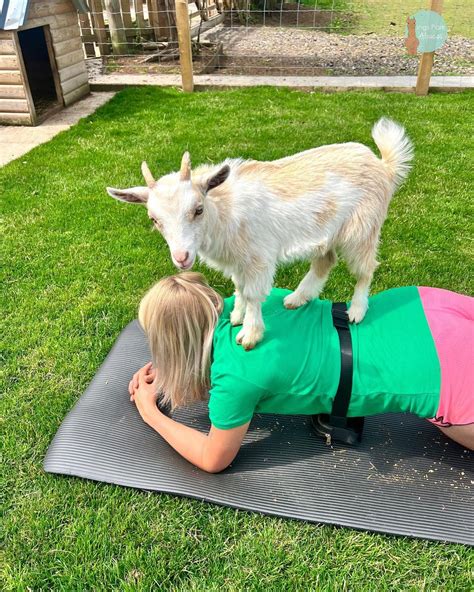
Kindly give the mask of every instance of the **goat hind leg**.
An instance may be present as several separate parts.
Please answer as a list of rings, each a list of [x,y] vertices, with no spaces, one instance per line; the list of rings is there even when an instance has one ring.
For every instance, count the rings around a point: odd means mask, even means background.
[[[284,302],[284,306],[288,309],[295,309],[305,304],[309,301],[318,297],[322,291],[329,275],[330,271],[337,261],[337,257],[334,250],[330,249],[322,256],[312,258],[310,269],[297,288],[293,293],[285,297]]]
[[[362,258],[352,258],[348,261],[351,272],[356,276],[357,280],[350,306],[348,312],[348,317],[350,322],[358,323],[362,321],[368,309],[368,301],[369,291],[374,272],[378,265],[376,258],[376,247],[369,250],[365,247],[366,253]]]

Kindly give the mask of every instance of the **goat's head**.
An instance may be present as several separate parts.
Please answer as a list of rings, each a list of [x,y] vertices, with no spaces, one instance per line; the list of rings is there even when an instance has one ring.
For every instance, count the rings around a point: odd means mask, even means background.
[[[134,187],[126,189],[116,189],[108,187],[107,191],[111,197],[126,202],[145,205],[148,211],[148,215],[154,225],[162,234],[168,244],[173,262],[178,269],[187,270],[191,268],[202,243],[204,235],[204,221],[206,217],[206,196],[208,191],[224,182],[228,177],[230,170],[229,166],[225,165],[216,172],[204,179],[202,178],[196,181],[192,179],[190,155],[186,151],[182,158],[180,171],[168,174],[155,181],[146,163],[142,162],[142,173],[146,181],[147,187]]]

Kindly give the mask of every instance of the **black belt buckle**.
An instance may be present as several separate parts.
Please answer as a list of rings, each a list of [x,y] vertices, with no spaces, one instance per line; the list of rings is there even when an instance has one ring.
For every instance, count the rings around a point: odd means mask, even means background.
[[[343,417],[331,416],[328,414],[319,414],[311,416],[311,420],[312,426],[316,434],[326,439],[326,444],[330,445],[334,440],[342,442],[349,445],[353,445],[361,441],[364,423],[364,417]]]

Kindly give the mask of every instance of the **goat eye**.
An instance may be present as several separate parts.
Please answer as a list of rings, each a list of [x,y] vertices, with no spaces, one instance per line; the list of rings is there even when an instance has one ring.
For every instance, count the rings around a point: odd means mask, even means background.
[[[195,215],[198,216],[202,214],[203,212],[203,206],[198,206],[195,211]]]

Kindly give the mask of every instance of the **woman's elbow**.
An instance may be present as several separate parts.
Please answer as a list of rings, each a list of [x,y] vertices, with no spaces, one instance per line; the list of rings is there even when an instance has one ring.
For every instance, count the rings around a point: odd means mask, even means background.
[[[224,471],[233,461],[237,455],[238,451],[234,452],[230,452],[228,449],[224,452],[220,453],[215,453],[203,456],[205,457],[202,460],[201,468],[205,471],[209,473],[218,473]]]
[[[210,461],[206,461],[202,464],[201,469],[209,473],[213,473],[214,474],[219,473],[226,469],[230,465],[232,461],[216,460],[212,460]]]

